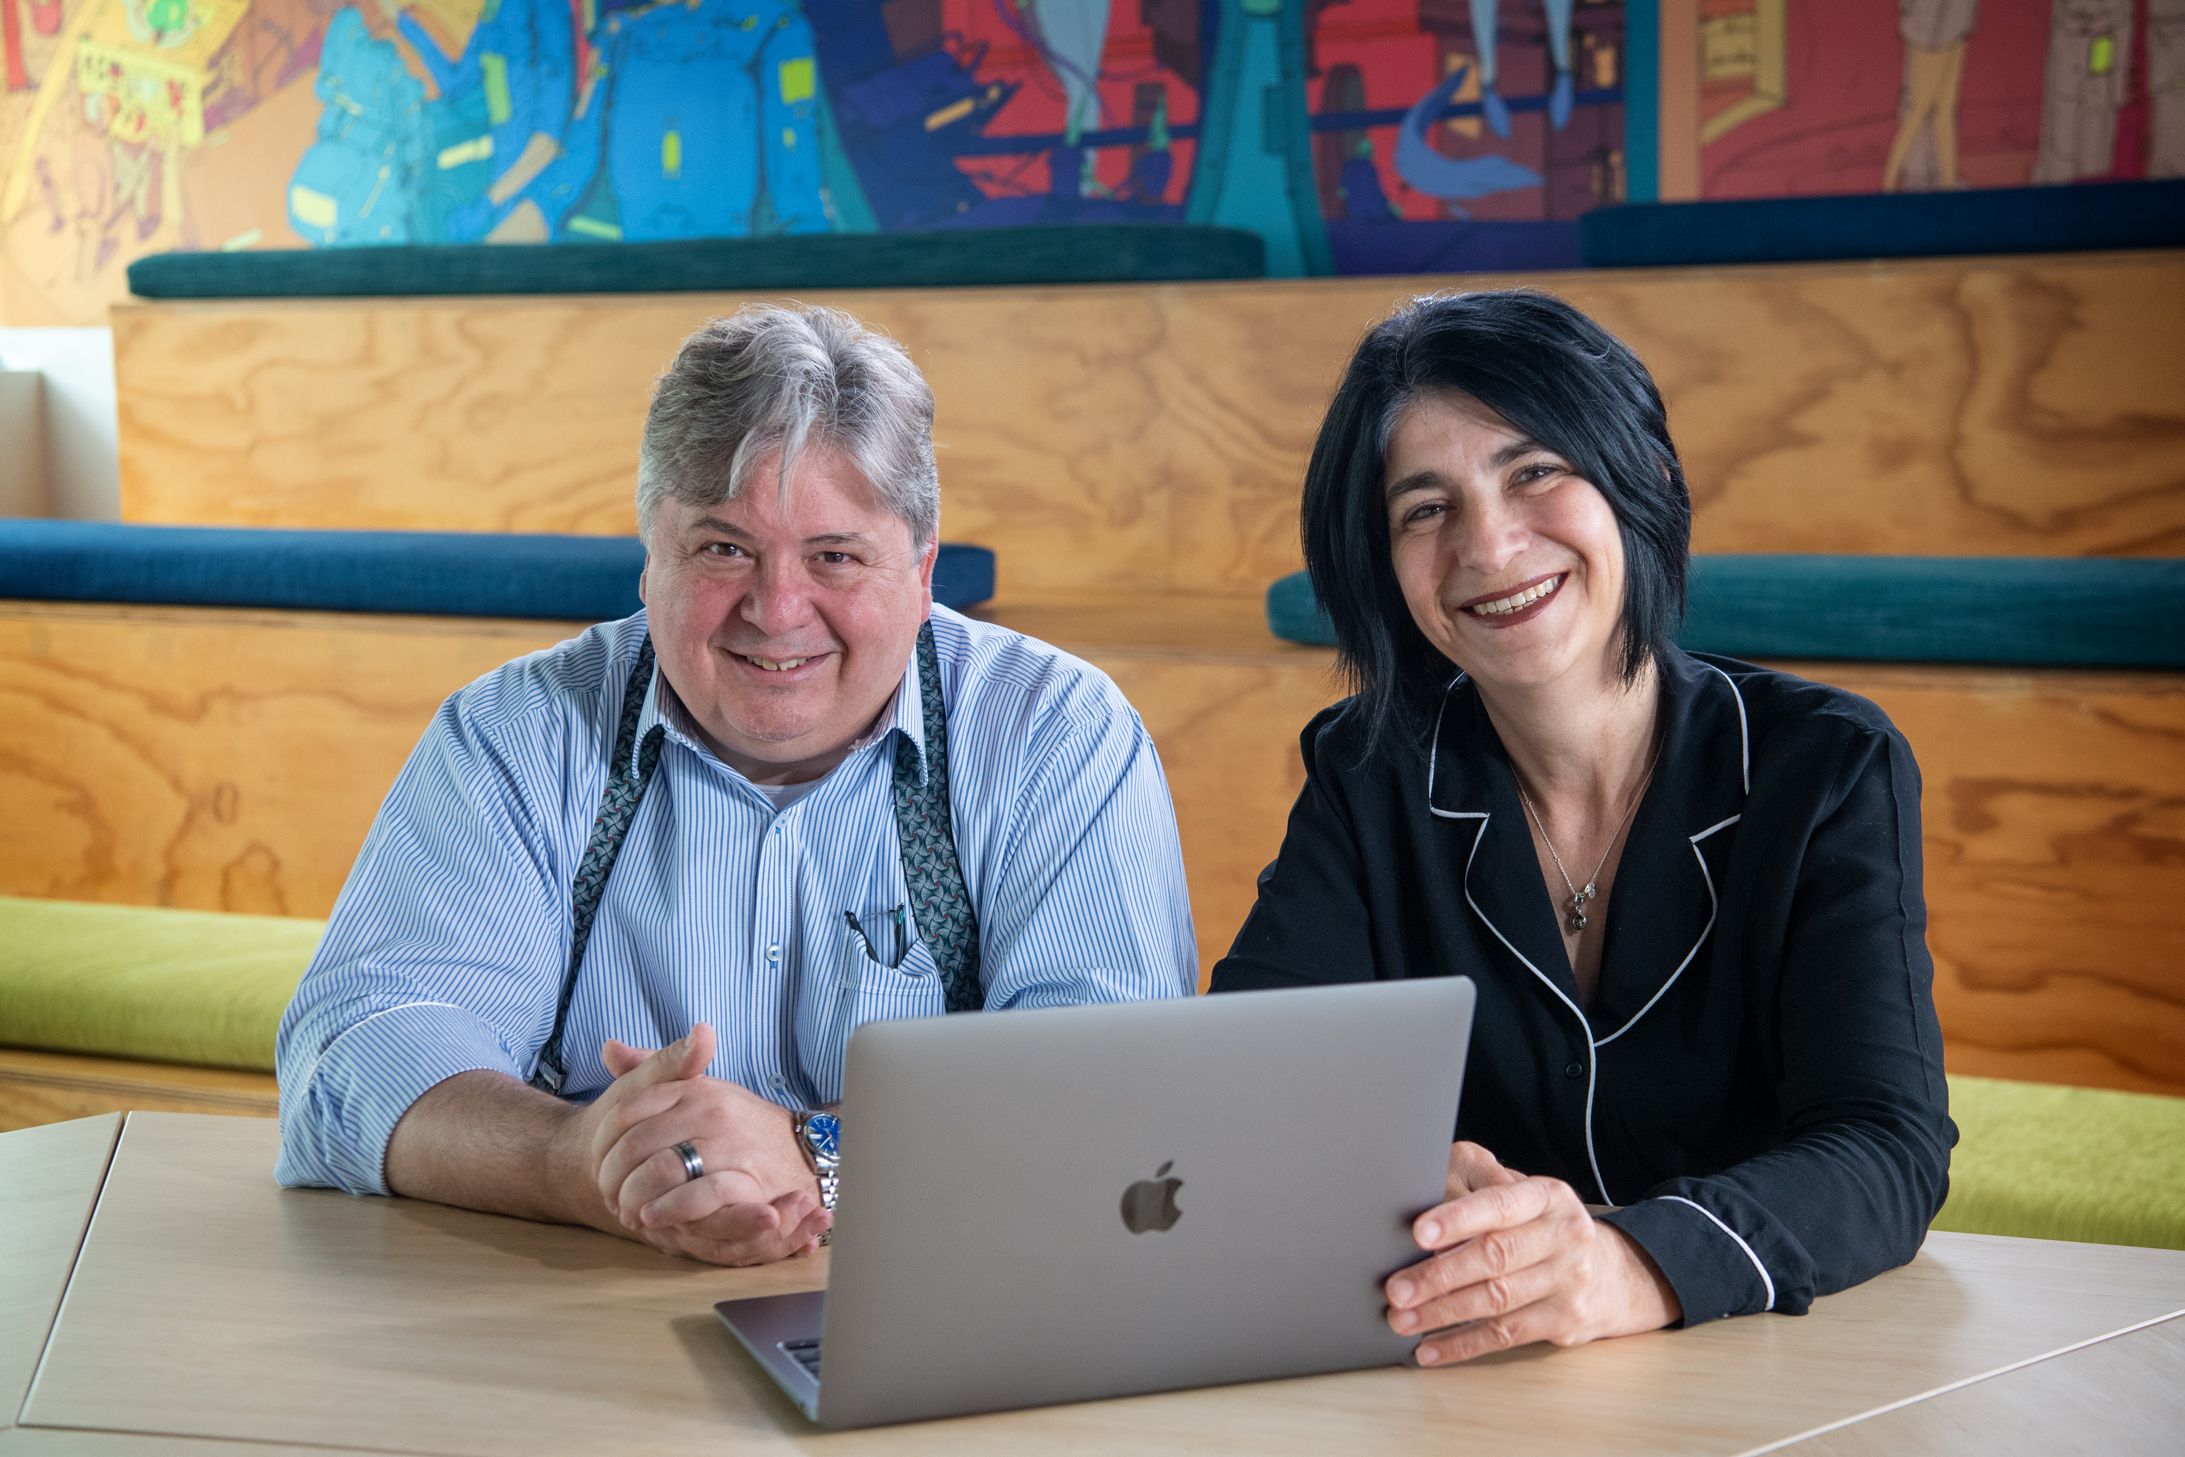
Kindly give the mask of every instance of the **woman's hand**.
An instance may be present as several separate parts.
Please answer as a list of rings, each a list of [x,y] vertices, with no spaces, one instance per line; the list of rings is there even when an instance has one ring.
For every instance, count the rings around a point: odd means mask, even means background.
[[[1442,1365],[1539,1340],[1564,1346],[1660,1328],[1682,1315],[1674,1293],[1648,1257],[1626,1235],[1590,1215],[1571,1186],[1557,1179],[1517,1176],[1475,1145],[1459,1143],[1451,1150],[1450,1199],[1414,1221],[1414,1238],[1434,1256],[1395,1274],[1384,1284],[1390,1327],[1402,1333],[1437,1333],[1421,1342],[1417,1354],[1421,1366]]]
[[[1501,1164],[1489,1150],[1475,1143],[1458,1140],[1451,1149],[1445,1199],[1453,1202],[1474,1191],[1522,1181],[1525,1175]]]

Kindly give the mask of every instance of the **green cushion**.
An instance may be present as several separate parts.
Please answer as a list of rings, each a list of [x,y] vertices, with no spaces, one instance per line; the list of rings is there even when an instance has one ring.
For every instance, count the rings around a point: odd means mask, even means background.
[[[2185,559],[2102,559],[1724,554],[1693,557],[1686,620],[1676,640],[1688,650],[1749,659],[1808,659],[2028,666],[2173,669],[2185,667],[2185,638],[2175,628],[2185,617]],[[1270,627],[1279,638],[1318,645],[1333,644],[1333,630],[1302,572],[1275,582],[1266,598]]]
[[[324,930],[320,921],[0,897],[0,1044],[104,1056],[272,1071],[276,1026]]]
[[[1951,1076],[1951,1113],[1962,1135],[1952,1160],[1950,1193],[1934,1229],[2185,1249],[2185,1098],[2158,1095]]]
[[[167,299],[667,292],[1054,284],[1258,278],[1266,274],[1265,243],[1258,235],[1241,229],[1171,224],[1100,224],[626,243],[522,245],[404,245],[156,254],[137,260],[127,270],[129,287],[138,297]]]

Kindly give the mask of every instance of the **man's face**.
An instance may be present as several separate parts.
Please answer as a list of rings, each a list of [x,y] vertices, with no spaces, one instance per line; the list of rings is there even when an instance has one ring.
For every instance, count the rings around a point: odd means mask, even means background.
[[[802,449],[780,491],[778,450],[756,461],[740,498],[703,509],[664,499],[654,513],[641,589],[659,666],[715,754],[755,783],[797,783],[827,773],[887,707],[908,665],[920,627],[930,612],[935,544],[916,542],[906,521],[886,509],[848,458],[816,442]]]

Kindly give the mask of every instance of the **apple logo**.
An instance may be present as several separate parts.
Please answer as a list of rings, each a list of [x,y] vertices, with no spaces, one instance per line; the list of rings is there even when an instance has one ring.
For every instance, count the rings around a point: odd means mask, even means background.
[[[1170,1229],[1179,1220],[1181,1212],[1176,1203],[1176,1195],[1184,1180],[1168,1176],[1173,1165],[1172,1160],[1161,1164],[1153,1179],[1134,1182],[1124,1192],[1121,1202],[1121,1216],[1126,1228],[1135,1234]]]

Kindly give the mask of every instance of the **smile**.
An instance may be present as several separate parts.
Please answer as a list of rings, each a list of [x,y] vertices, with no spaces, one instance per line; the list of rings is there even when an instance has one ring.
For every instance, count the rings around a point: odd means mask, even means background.
[[[1482,617],[1500,617],[1516,613],[1552,595],[1565,580],[1565,574],[1559,574],[1508,595],[1486,601],[1467,604],[1460,610]]]
[[[802,666],[812,659],[807,657],[785,659],[767,659],[745,654],[736,655],[764,672],[787,672]]]

